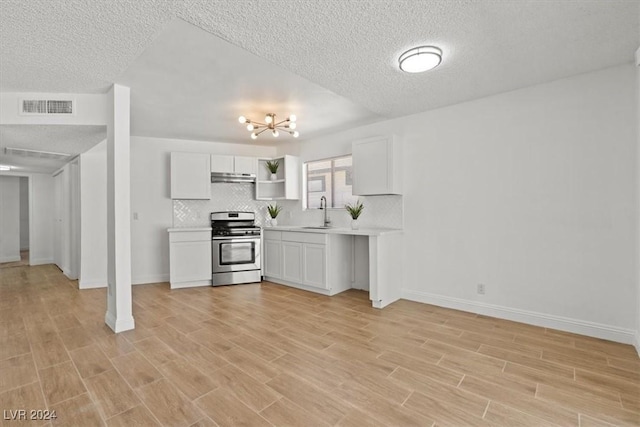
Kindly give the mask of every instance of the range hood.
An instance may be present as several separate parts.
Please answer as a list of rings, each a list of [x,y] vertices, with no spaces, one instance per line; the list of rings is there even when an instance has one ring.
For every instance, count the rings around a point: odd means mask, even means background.
[[[211,174],[211,183],[256,183],[256,174],[225,173],[213,172]]]

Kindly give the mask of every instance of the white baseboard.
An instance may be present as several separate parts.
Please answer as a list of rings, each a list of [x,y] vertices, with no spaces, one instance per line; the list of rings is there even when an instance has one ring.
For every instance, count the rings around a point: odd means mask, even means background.
[[[201,281],[185,282],[174,283],[176,282],[170,283],[171,290],[172,289],[181,289],[186,288],[201,287],[212,286],[212,280],[205,280]]]
[[[54,260],[52,259],[31,259],[30,257],[29,261],[29,265],[31,266],[42,265],[50,264],[54,264]]]
[[[169,278],[169,274],[163,275],[151,276],[132,278],[132,285],[146,284],[151,283],[155,283],[168,282]],[[91,279],[85,280],[81,278],[79,281],[79,289],[85,289],[100,288],[107,287],[107,279]]]
[[[125,331],[134,329],[135,325],[134,318],[130,316],[126,318],[117,318],[111,313],[107,312],[105,315],[105,323],[116,333],[124,332]]]
[[[106,278],[102,279],[88,279],[86,280],[80,277],[79,282],[79,289],[85,289],[106,288],[107,286],[107,280]]]
[[[159,274],[161,275],[156,275],[136,277],[132,277],[132,284],[134,285],[143,284],[156,283],[169,282],[169,274]]]
[[[503,319],[574,333],[632,345],[638,349],[638,333],[633,330],[603,324],[519,309],[450,297],[413,290],[403,290],[402,295],[403,299],[480,314]]]
[[[0,257],[0,263],[15,262],[20,261],[21,259],[20,255],[16,255],[18,256],[14,256]]]

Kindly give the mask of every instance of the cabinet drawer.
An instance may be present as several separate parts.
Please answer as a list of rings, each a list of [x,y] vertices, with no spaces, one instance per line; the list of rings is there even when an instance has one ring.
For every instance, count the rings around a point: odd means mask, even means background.
[[[283,241],[300,242],[305,242],[305,235],[308,233],[299,232],[295,232],[283,231],[281,237]]]
[[[307,243],[322,244],[326,244],[326,242],[327,234],[321,233],[301,233],[305,235],[305,239],[304,242]]]
[[[179,232],[170,232],[170,242],[184,242],[207,241],[211,241],[211,231],[181,231]]]
[[[282,232],[278,231],[264,230],[263,235],[265,240],[278,240],[278,241],[282,240]]]
[[[305,243],[326,244],[326,234],[322,233],[293,232],[288,232],[282,231],[282,240],[285,241],[298,242]]]

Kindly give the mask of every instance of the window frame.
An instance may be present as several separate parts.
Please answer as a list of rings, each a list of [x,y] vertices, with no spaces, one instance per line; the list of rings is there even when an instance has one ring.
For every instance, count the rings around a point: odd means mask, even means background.
[[[334,195],[335,187],[335,168],[334,161],[339,159],[348,158],[352,158],[351,167],[353,172],[353,156],[352,153],[318,159],[303,161],[303,177],[302,205],[303,211],[310,210],[319,210],[319,208],[312,208],[308,206],[308,167],[309,163],[313,163],[331,161],[331,188],[327,190],[326,180],[323,184],[324,192],[330,191],[332,195],[332,204],[335,199]],[[346,210],[345,206],[339,207],[330,206],[332,207],[327,207],[328,210]]]

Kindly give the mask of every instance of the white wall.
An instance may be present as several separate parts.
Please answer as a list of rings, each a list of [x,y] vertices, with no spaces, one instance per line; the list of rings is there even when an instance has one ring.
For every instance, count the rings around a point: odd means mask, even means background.
[[[106,169],[106,140],[95,146],[90,150],[80,155],[80,265],[79,287],[82,289],[107,286],[107,215],[106,182],[107,178]]]
[[[20,261],[20,215],[19,211],[20,201],[20,194],[19,177],[0,176],[0,263]]]
[[[19,180],[20,202],[20,250],[29,250],[29,202],[28,179],[27,177],[20,177]]]
[[[46,125],[55,124],[78,125],[106,125],[106,98],[104,94],[83,94],[61,93],[18,93],[4,92],[0,94],[0,124],[37,124]],[[71,98],[76,100],[76,113],[72,115],[20,115],[20,101],[22,98],[27,99],[62,99],[67,100]]]
[[[405,281],[402,295],[406,298],[529,322],[631,343],[637,324],[635,304],[638,299],[636,238],[638,230],[636,132],[635,68],[629,64],[355,129],[301,143],[298,150],[303,159],[320,158],[345,151],[354,139],[396,132],[404,142]],[[486,296],[475,293],[478,282],[486,285]]]

